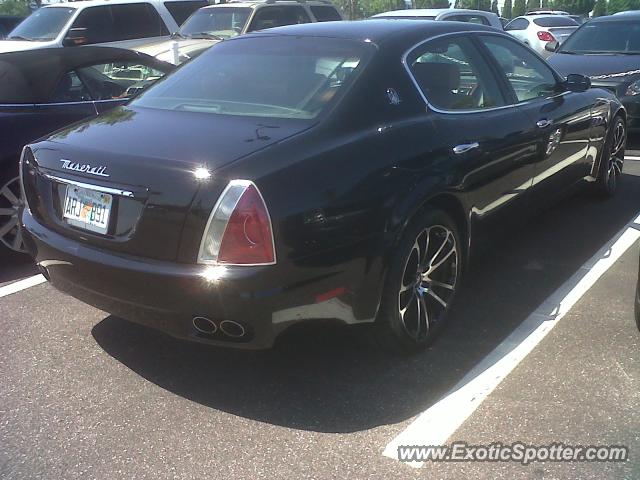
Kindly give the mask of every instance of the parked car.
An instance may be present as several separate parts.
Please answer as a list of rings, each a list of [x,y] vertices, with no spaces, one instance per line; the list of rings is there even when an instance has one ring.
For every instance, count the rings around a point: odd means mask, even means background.
[[[381,13],[373,16],[372,18],[412,19],[425,20],[450,21],[457,21],[491,26],[503,31],[503,25],[498,16],[491,12],[477,10],[455,9],[412,9],[398,10]]]
[[[624,159],[625,111],[613,93],[589,88],[588,78],[574,74],[566,80],[520,42],[494,28],[463,23],[371,20],[289,26],[224,40],[130,102],[100,119],[71,126],[25,148],[21,165],[27,204],[22,213],[28,248],[44,275],[59,289],[115,315],[158,328],[177,336],[218,345],[252,348],[269,347],[281,331],[306,319],[336,319],[348,324],[372,323],[381,342],[405,353],[425,348],[444,324],[478,236],[511,216],[520,216],[582,182],[598,192],[614,194],[618,170],[609,169]]]
[[[50,49],[0,54],[0,118],[0,130],[2,137],[0,144],[0,243],[16,251],[24,251],[17,215],[18,208],[22,204],[18,175],[18,165],[21,149],[29,142],[69,124],[83,119],[90,118],[124,103],[132,96],[157,79],[174,69],[174,67],[142,54],[127,50],[103,47],[83,47],[72,49]]]
[[[581,27],[561,46],[549,45],[550,50],[557,48],[556,53],[549,57],[550,64],[565,76],[570,72],[577,72],[590,77],[592,84],[612,91],[621,99],[628,113],[628,129],[640,130],[640,11],[633,15],[609,16],[595,18]]]
[[[579,15],[568,15],[569,17],[570,18],[574,20],[579,25],[581,25],[590,20],[588,19],[590,18]]]
[[[341,14],[329,0],[306,1],[302,0],[270,0],[266,1],[234,2],[214,5],[199,9],[185,22],[177,33],[169,40],[146,44],[136,49],[165,61],[178,64],[193,58],[220,41],[226,39],[257,30],[292,24],[343,20]]]
[[[11,15],[0,15],[0,40],[4,39],[23,19],[24,21],[24,17]]]
[[[580,26],[574,20],[565,15],[527,15],[513,19],[510,23],[505,26],[505,31],[524,43],[530,47],[539,54],[544,57],[548,57],[551,53],[545,48],[547,44],[555,42],[560,44]]]
[[[89,0],[76,2],[52,4],[38,9],[14,29],[5,40],[0,41],[0,53],[54,47],[70,47],[82,45],[103,44],[125,48],[132,48],[151,39],[168,39],[170,34],[177,31],[179,27],[172,13],[179,19],[183,18],[185,9],[193,11],[201,6],[202,2],[190,0],[172,0],[165,2],[158,0]]]

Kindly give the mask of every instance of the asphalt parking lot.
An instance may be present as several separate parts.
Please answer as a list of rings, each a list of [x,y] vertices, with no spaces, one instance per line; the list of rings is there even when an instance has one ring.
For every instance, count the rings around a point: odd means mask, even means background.
[[[271,352],[228,351],[187,343],[110,316],[40,284],[0,298],[0,477],[5,479],[138,478],[239,478],[246,479],[341,478],[640,479],[640,335],[633,320],[633,298],[638,269],[638,241],[614,257],[615,249],[607,249],[640,214],[640,160],[627,159],[621,190],[614,200],[602,201],[583,193],[567,198],[553,209],[496,238],[475,260],[453,313],[453,324],[427,352],[410,358],[392,358],[374,349],[355,331],[337,328],[301,328],[286,335]],[[483,368],[473,368],[505,345],[517,349],[504,341],[528,323],[548,300],[562,297],[567,285],[587,274],[594,260],[615,259],[563,316],[550,312],[539,324],[558,322],[486,397],[445,439],[479,444],[524,442],[539,445],[561,442],[574,445],[627,445],[630,458],[624,463],[536,463],[525,467],[517,463],[437,463],[415,468],[383,455],[387,447],[418,423],[423,413],[482,375]],[[27,259],[2,252],[0,259],[0,288],[37,273]],[[447,432],[447,413],[438,432]],[[423,438],[434,438],[427,427]]]

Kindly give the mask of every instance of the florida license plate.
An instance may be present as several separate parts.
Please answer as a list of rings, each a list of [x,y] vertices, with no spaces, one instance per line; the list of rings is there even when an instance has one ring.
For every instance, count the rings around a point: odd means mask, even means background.
[[[111,195],[100,192],[71,185],[67,186],[64,207],[63,217],[68,224],[97,233],[106,234],[108,229],[108,223],[113,199]]]

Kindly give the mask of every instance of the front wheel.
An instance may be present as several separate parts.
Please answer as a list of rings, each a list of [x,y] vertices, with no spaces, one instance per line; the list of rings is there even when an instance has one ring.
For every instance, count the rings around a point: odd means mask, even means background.
[[[446,213],[436,210],[430,210],[411,223],[403,237],[392,261],[383,294],[380,311],[376,323],[376,334],[379,341],[386,348],[398,353],[414,353],[426,347],[437,335],[445,324],[448,312],[461,280],[462,268],[461,242],[455,223]]]
[[[21,253],[25,253],[26,249],[23,241],[22,232],[19,219],[19,209],[22,204],[20,180],[13,172],[9,171],[0,176],[0,243],[12,250]]]
[[[607,135],[601,158],[597,181],[595,185],[599,194],[605,197],[610,197],[614,196],[617,190],[623,167],[626,145],[627,134],[625,121],[619,116],[615,116]]]

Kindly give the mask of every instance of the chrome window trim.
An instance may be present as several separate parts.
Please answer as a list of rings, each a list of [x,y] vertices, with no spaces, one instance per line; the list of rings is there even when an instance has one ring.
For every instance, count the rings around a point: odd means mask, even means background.
[[[87,189],[97,191],[104,193],[112,194],[127,197],[134,197],[134,192],[119,189],[91,184],[86,183],[68,179],[45,173],[43,174],[46,178],[65,184]]]
[[[548,97],[542,97],[496,107],[475,109],[455,110],[440,109],[431,104],[420,87],[412,72],[407,60],[409,55],[415,50],[426,43],[448,37],[463,36],[466,34],[477,34],[494,36],[514,41],[501,32],[471,30],[469,31],[457,32],[441,34],[421,41],[408,49],[402,56],[402,63],[414,86],[423,100],[428,111],[445,114],[472,114],[503,110],[509,108],[514,108],[532,103],[559,97],[571,92],[567,91]],[[562,78],[554,69],[549,66],[548,67],[558,78]]]

